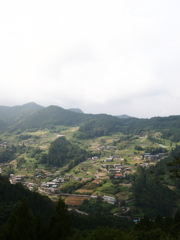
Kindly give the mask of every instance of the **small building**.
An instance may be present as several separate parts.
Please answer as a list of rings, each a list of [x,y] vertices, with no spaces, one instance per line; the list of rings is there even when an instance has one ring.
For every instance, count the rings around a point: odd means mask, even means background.
[[[113,161],[113,157],[108,157],[110,158],[107,158],[103,161],[106,162],[112,162]]]
[[[13,181],[15,182],[19,182],[23,180],[23,176],[22,175],[18,175],[14,177]]]
[[[55,179],[51,181],[57,184],[62,183],[65,181],[64,178],[57,178],[59,177],[55,178]]]
[[[123,174],[115,174],[114,178],[116,179],[123,178]]]
[[[159,154],[152,155],[148,154],[145,154],[144,157],[145,161],[146,159],[151,160],[155,160],[159,159]]]
[[[110,169],[109,168],[108,173],[117,172],[115,173],[120,173],[121,171],[121,169]]]
[[[109,196],[105,195],[102,197],[104,201],[110,203],[111,204],[115,204],[116,202],[116,198],[114,197]]]
[[[46,183],[48,188],[49,187],[57,188],[59,185],[54,183],[55,182],[48,182]]]

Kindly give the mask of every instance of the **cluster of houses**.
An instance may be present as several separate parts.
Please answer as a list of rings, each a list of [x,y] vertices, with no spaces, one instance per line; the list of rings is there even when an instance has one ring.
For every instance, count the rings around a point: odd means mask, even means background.
[[[21,182],[23,185],[27,186],[30,191],[33,191],[36,186],[37,188],[37,184],[28,182],[25,182],[25,176],[23,175],[18,175],[10,174],[10,181],[13,185],[14,184]]]
[[[37,187],[37,184],[28,182],[25,181],[25,176],[23,175],[18,175],[10,174],[10,182],[13,184],[20,183],[20,182],[24,185],[26,185],[31,191],[35,188],[33,187]],[[61,182],[62,184],[65,181],[64,178],[58,177],[54,179],[50,182],[43,182],[41,185],[42,188],[47,188],[45,189],[52,188],[58,188]]]
[[[103,164],[102,166],[104,169],[105,167],[108,173],[112,173],[116,174],[114,176],[115,179],[121,178],[125,178],[128,173],[128,171],[131,171],[131,169],[126,167],[126,168],[121,164],[116,164],[112,165],[108,164]]]
[[[9,142],[4,142],[0,144],[0,147],[2,147],[6,148],[8,143]]]
[[[50,182],[43,182],[41,185],[41,187],[50,188],[48,187],[53,188],[58,188],[60,184],[60,183],[64,183],[65,179],[64,181],[64,178],[58,177],[56,178]]]

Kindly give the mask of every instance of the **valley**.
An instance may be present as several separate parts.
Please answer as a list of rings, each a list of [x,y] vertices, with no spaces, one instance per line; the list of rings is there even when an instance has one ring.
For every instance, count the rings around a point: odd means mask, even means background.
[[[80,139],[74,138],[74,134],[78,129],[78,127],[68,127],[60,125],[53,129],[45,129],[32,132],[24,131],[19,134],[12,134],[4,133],[0,135],[1,143],[0,150],[16,148],[14,155],[12,160],[5,163],[1,163],[1,175],[8,175],[12,184],[21,183],[31,191],[36,191],[44,195],[55,201],[61,196],[70,209],[75,209],[85,214],[92,213],[92,207],[103,214],[111,214],[135,218],[143,216],[144,212],[140,210],[135,206],[134,201],[133,186],[135,177],[137,174],[137,167],[147,168],[154,165],[167,156],[172,147],[173,142],[160,138],[160,134],[155,132],[153,135],[156,141],[152,141],[147,134],[137,135],[126,135],[119,132],[110,136],[97,137],[92,139]],[[66,164],[60,167],[47,164],[42,162],[42,155],[48,153],[51,143],[57,139],[62,137],[86,150],[88,153],[84,160],[71,168]],[[155,154],[151,154],[145,150],[154,150],[160,151]],[[157,143],[158,138],[161,143]]]

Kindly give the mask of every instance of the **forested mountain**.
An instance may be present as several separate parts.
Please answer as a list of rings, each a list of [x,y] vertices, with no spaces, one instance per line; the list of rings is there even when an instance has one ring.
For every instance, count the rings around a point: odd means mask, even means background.
[[[81,109],[77,108],[71,108],[67,110],[78,113],[83,113],[83,111]]]
[[[113,121],[115,119],[119,120],[118,119],[117,117],[109,116],[111,115],[101,114],[96,115],[90,114],[84,114],[75,112],[68,110],[66,110],[60,107],[56,106],[51,106],[44,108],[36,112],[25,119],[16,123],[9,127],[9,131],[14,131],[20,129],[20,130],[31,129],[41,129],[59,125],[70,126],[76,126],[89,120],[94,119],[108,119]]]
[[[101,118],[96,118],[81,125],[78,131],[75,135],[76,137],[81,138],[96,137],[109,135],[118,131],[123,133],[126,134],[131,134],[140,135],[150,131],[154,131],[159,132],[162,134],[162,138],[168,139],[174,142],[176,142],[180,141],[180,116],[170,116],[168,117],[156,117],[149,119],[127,118],[129,119],[117,119],[119,118],[108,119],[107,117]]]
[[[116,117],[124,119],[130,118],[132,117],[125,114],[121,114],[123,115],[119,115]]]
[[[5,106],[0,106],[0,131],[4,130],[6,127],[11,125],[24,119],[28,117],[32,114],[38,111],[43,108],[43,107],[37,104],[32,102],[33,103],[29,103],[19,106],[15,106],[11,107]]]
[[[8,124],[11,124],[23,119],[33,113],[39,110],[44,107],[32,102],[33,103],[29,103],[19,106],[15,106],[11,107],[5,106],[0,106],[0,119],[4,121]]]
[[[83,139],[109,135],[118,131],[127,134],[134,134],[139,135],[151,130],[161,132],[163,138],[168,139],[174,142],[180,141],[180,116],[159,117],[155,117],[150,119],[140,119],[131,117],[124,115],[116,116],[118,117],[105,114],[83,114],[81,110],[77,109],[72,109],[66,110],[60,107],[56,106],[43,107],[38,105],[34,103],[30,103],[20,106],[10,107],[0,106],[0,131],[7,130],[10,132],[37,129],[51,128],[51,127],[59,125],[70,126],[80,126],[79,131],[74,135],[78,138],[82,138]]]

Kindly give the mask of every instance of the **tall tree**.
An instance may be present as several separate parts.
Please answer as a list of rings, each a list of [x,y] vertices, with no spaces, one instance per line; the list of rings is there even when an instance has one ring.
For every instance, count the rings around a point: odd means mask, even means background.
[[[58,201],[56,209],[56,213],[52,216],[50,223],[50,227],[49,229],[50,235],[50,239],[56,240],[60,240],[61,239],[65,240],[66,238],[67,237],[71,235],[71,221],[67,211],[67,206],[66,206],[64,201],[60,198]]]
[[[26,198],[24,198],[21,204],[15,213],[12,213],[12,214],[9,219],[5,228],[4,229],[2,239],[7,240],[11,239],[12,240],[25,240],[23,239],[29,240],[33,240],[35,239],[34,230],[34,218],[32,213],[28,205]]]

